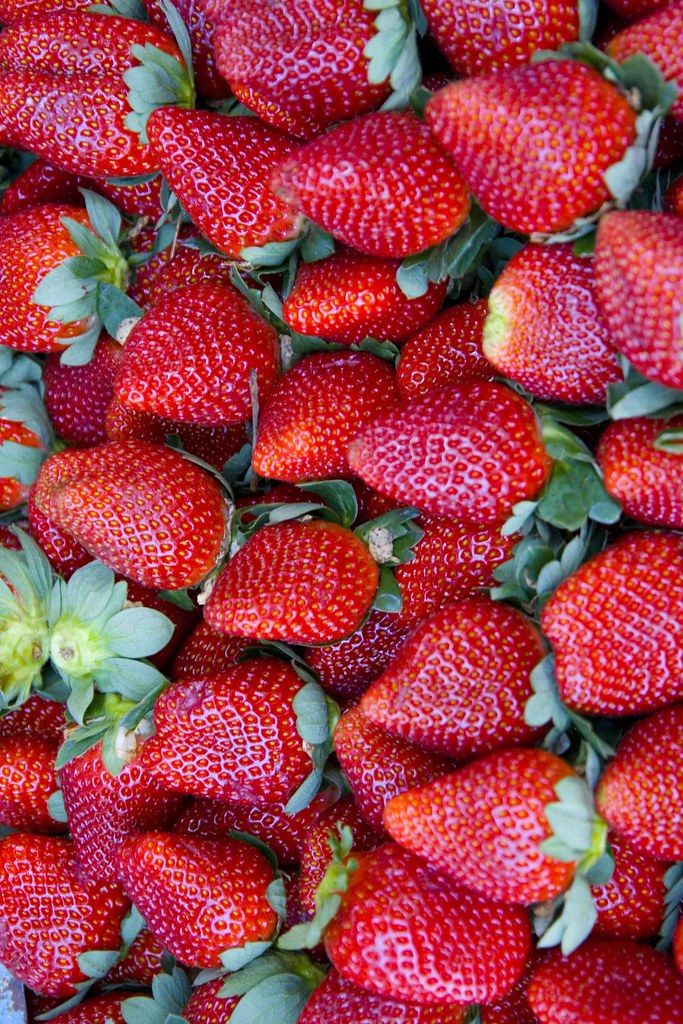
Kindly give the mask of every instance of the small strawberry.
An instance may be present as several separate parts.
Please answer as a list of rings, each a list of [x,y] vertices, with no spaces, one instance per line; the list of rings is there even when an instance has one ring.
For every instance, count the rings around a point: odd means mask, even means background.
[[[468,1009],[455,1006],[421,1006],[399,1002],[375,995],[351,983],[333,969],[311,996],[297,1024],[374,1024],[378,1022],[385,1024],[465,1024]]]
[[[660,711],[637,723],[618,746],[617,753],[600,780],[596,795],[598,809],[613,830],[638,851],[658,859],[679,860],[683,858],[683,783],[679,764],[683,755],[683,704]]]
[[[425,295],[414,299],[408,299],[395,281],[399,262],[379,259],[344,249],[320,261],[300,265],[293,287],[283,306],[283,318],[295,331],[345,345],[355,344],[370,336],[378,340],[400,343],[431,320],[439,310],[446,293],[446,283],[431,283]]]
[[[123,958],[113,966],[106,976],[106,984],[126,983],[149,986],[155,976],[161,972],[162,966],[163,947],[152,933],[144,927],[136,936],[128,948]]]
[[[457,166],[485,212],[511,230],[526,234],[554,232],[570,227],[576,219],[592,213],[611,198],[602,174],[622,159],[636,137],[635,112],[614,86],[590,67],[566,59],[531,64],[457,82],[436,93],[428,103],[425,115],[428,125]]]
[[[125,1019],[122,1013],[122,1004],[128,998],[129,992],[109,992],[86,1000],[79,1005],[52,1018],[57,1024],[125,1024]]]
[[[593,934],[608,937],[647,940],[655,937],[661,928],[665,913],[665,899],[667,892],[665,877],[669,865],[665,862],[645,856],[633,849],[615,833],[608,836],[610,850],[614,858],[614,871],[610,880],[602,885],[595,885],[590,888],[598,916]]]
[[[27,735],[40,738],[43,742],[58,743],[62,741],[65,725],[65,707],[61,702],[48,699],[34,692],[23,704],[0,717],[0,739]]]
[[[190,635],[184,639],[171,667],[171,679],[176,680],[187,678],[196,678],[215,675],[233,667],[248,646],[248,641],[242,638],[231,637],[212,629],[203,621],[198,624]]]
[[[334,237],[363,253],[382,258],[402,258],[440,243],[454,233],[467,218],[470,206],[466,186],[453,163],[434,142],[426,125],[410,112],[378,112],[338,126],[308,144],[282,166],[278,191],[290,197],[304,214]]]
[[[64,440],[79,446],[89,446],[103,443],[108,439],[104,429],[105,414],[113,396],[114,380],[120,360],[121,346],[105,334],[97,344],[93,358],[86,366],[71,366],[61,363],[58,355],[49,356],[46,361],[43,379],[45,388],[45,404],[56,431]]]
[[[35,502],[35,484],[28,493],[27,510],[30,532],[56,572],[66,580],[78,569],[92,561],[92,557],[88,551],[68,533],[60,529],[42,512],[38,508]]]
[[[614,211],[603,218],[598,228],[595,256],[596,291],[599,305],[615,348],[626,356],[636,369],[649,378],[671,388],[683,388],[683,333],[680,322],[683,311],[683,220],[675,215],[637,211]]]
[[[73,846],[69,840],[56,837],[14,834],[0,841],[0,919],[2,923],[2,940],[0,944],[0,960],[16,977],[38,993],[54,996],[73,996],[78,983],[85,981],[86,977],[78,963],[78,957],[91,950],[116,950],[120,944],[120,925],[129,905],[119,885],[114,883],[84,881],[78,873]]]
[[[683,216],[683,176],[678,176],[668,187],[665,193],[663,201],[663,211],[667,213]]]
[[[637,54],[644,54],[659,68],[665,80],[675,82],[678,89],[678,96],[671,109],[671,116],[683,122],[683,58],[680,48],[675,41],[677,37],[683,29],[683,1],[675,0],[641,20],[629,26],[611,40],[606,49],[608,55],[621,62]]]
[[[214,56],[214,37],[215,25],[209,13],[211,5],[210,0],[175,0],[174,4],[185,24],[190,36],[193,66],[197,90],[201,96],[208,100],[218,100],[226,98],[229,94],[229,88],[218,72]],[[158,0],[143,0],[150,22],[163,30],[168,30],[170,26]]]
[[[316,672],[323,689],[342,701],[356,701],[394,658],[408,634],[408,629],[397,623],[397,613],[372,612],[358,630],[338,642],[309,648],[305,655],[306,662]]]
[[[263,854],[249,845],[230,839],[215,841],[197,839],[161,832],[151,832],[129,838],[121,847],[118,855],[121,878],[126,891],[144,916],[150,929],[168,951],[179,961],[190,966],[212,968],[221,967],[220,954],[227,949],[242,946],[247,942],[268,941],[276,930],[277,916],[269,901],[270,888],[274,880],[274,872]]]
[[[575,256],[571,245],[527,245],[512,258],[495,284],[489,296],[489,311],[484,330],[483,349],[485,356],[501,374],[515,381],[539,399],[574,404],[604,404],[607,386],[621,379],[622,375],[610,344],[609,333],[597,307],[592,260]]]
[[[57,833],[64,831],[64,827],[51,816],[47,802],[57,788],[55,769],[57,744],[34,734],[17,734],[0,739],[0,824],[22,832]]]
[[[553,646],[559,695],[570,707],[585,713],[622,716],[642,713],[670,704],[683,698],[683,538],[674,533],[637,532],[626,535],[591,559],[561,583],[545,605],[541,620],[543,631]]]

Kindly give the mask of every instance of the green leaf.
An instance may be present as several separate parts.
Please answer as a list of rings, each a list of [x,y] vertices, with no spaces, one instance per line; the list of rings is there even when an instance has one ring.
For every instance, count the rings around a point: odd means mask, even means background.
[[[538,941],[538,948],[548,948],[560,944],[563,955],[567,956],[577,948],[588,936],[592,930],[597,919],[597,911],[594,904],[589,884],[583,877],[577,875],[572,885],[562,899],[560,905],[560,913]]]
[[[60,219],[71,239],[81,252],[86,256],[107,264],[111,254],[105,243],[81,223],[69,217],[62,217]]]
[[[145,921],[140,912],[133,904],[124,918],[121,924],[121,936],[124,946],[129,947],[145,926]]]
[[[97,292],[97,312],[106,330],[112,337],[116,337],[122,322],[128,319],[137,319],[143,316],[143,310],[128,296],[115,285],[110,283],[103,282],[98,285]]]
[[[72,264],[78,259],[86,261],[86,266],[95,268],[104,266],[100,261],[89,257],[73,257],[66,260],[43,277],[32,294],[32,302],[50,308],[59,304],[69,303],[81,299],[94,288],[94,284],[73,272]],[[78,264],[80,269],[84,264]]]
[[[142,607],[131,607],[121,611],[108,620],[102,632],[112,652],[120,657],[131,658],[147,657],[163,649],[170,640],[175,628],[172,622],[161,612],[154,609]]]
[[[319,684],[310,681],[300,689],[293,699],[292,706],[296,714],[297,730],[303,740],[312,745],[318,745],[326,743],[329,738],[328,706],[325,694]]]
[[[554,465],[549,482],[542,493],[537,506],[537,514],[547,522],[559,528],[574,531],[579,529],[590,516],[601,522],[616,522],[621,514],[621,508],[607,493],[595,466],[587,462],[570,461],[557,461]]]
[[[403,260],[396,274],[396,280],[399,287],[407,298],[412,299],[421,297],[427,293],[429,286],[430,280],[427,274],[426,266],[422,253]]]
[[[275,1024],[296,1024],[310,995],[310,989],[303,978],[293,974],[282,974],[266,978],[244,995],[230,1016],[230,1024]]]
[[[655,449],[676,455],[683,455],[683,428],[679,427],[672,427],[661,431],[657,436],[654,442]]]
[[[105,660],[98,672],[98,684],[101,689],[105,682],[110,685],[111,691],[136,702],[141,701],[165,681],[163,674],[154,666],[146,662],[117,657]]]
[[[683,400],[682,392],[649,381],[630,370],[625,381],[608,387],[608,410],[613,420],[653,415],[678,404]]]
[[[322,480],[301,483],[297,485],[300,489],[313,492],[315,496],[320,498],[336,514],[339,524],[346,527],[351,526],[358,514],[358,506],[355,492],[351,484],[343,480]]]
[[[171,604],[184,610],[191,611],[196,611],[197,607],[195,603],[187,590],[161,590],[157,591],[157,596]]]
[[[224,951],[220,954],[221,963],[227,971],[232,972],[239,970],[247,965],[259,957],[267,950],[271,947],[272,943],[267,941],[257,941],[255,942],[247,942],[244,946]]]
[[[120,950],[94,950],[80,954],[77,959],[79,968],[87,977],[98,979],[104,977],[119,959]]]
[[[380,568],[378,589],[373,604],[373,610],[392,613],[400,612],[402,605],[402,594],[400,588],[392,571],[388,565],[382,565]]]
[[[115,205],[103,196],[88,189],[82,187],[80,191],[84,199],[86,208],[93,230],[105,244],[115,250],[117,249],[122,223],[121,216]]]
[[[298,237],[285,242],[271,242],[259,247],[248,247],[241,250],[240,258],[252,267],[275,267],[284,262],[287,258],[300,244],[300,238]]]
[[[301,246],[301,256],[305,263],[317,262],[331,255],[335,252],[335,242],[331,235],[315,224],[311,223],[303,239]]]

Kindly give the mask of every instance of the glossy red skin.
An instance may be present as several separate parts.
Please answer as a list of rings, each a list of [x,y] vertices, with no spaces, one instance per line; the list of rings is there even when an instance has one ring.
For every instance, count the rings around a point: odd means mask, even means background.
[[[60,357],[56,355],[47,357],[43,378],[45,389],[45,404],[56,432],[65,440],[75,445],[87,447],[105,442],[107,438],[104,427],[105,415],[113,396],[114,380],[119,364],[122,348],[117,342],[103,334],[96,347],[93,359],[84,366],[69,366],[60,362]]]
[[[290,196],[302,212],[338,240],[363,253],[377,257],[399,259],[440,243],[454,233],[467,217],[470,205],[466,187],[454,164],[433,139],[426,125],[411,112],[377,112],[337,126],[305,146],[282,168],[276,187],[279,193]]]
[[[210,677],[179,681],[164,692],[156,703],[154,715],[156,733],[144,743],[139,762],[151,771],[160,784],[173,791],[214,799],[269,806],[287,801],[312,770],[311,758],[298,731],[292,702],[304,683],[288,664],[272,659],[255,659]]]
[[[529,1003],[540,1024],[627,1024],[680,1024],[683,1019],[683,980],[677,974],[669,958],[649,947],[628,941],[590,939],[565,960],[556,950],[534,971],[529,987]]]
[[[0,21],[4,24],[9,24],[31,14],[40,13],[44,15],[48,14],[84,10],[91,6],[90,0],[0,0]]]
[[[592,260],[575,256],[572,244],[545,246],[528,244],[513,256],[494,285],[489,297],[489,315],[484,333],[484,354],[500,374],[515,381],[536,397],[550,401],[574,404],[605,404],[607,386],[623,377],[610,343],[609,333],[597,306]]]
[[[477,6],[476,12],[463,0],[425,0],[423,6],[431,34],[459,77],[466,77],[512,67],[527,62],[536,50],[557,50],[561,44],[576,40],[579,35],[579,5],[573,0],[563,0],[559,3],[537,0],[527,6],[519,2],[506,5],[490,2]]]
[[[503,523],[515,502],[535,497],[549,477],[551,462],[543,447],[533,411],[523,398],[499,383],[473,382],[428,393],[399,410],[382,415],[353,441],[349,451],[349,465],[369,486],[407,505],[414,505],[431,514],[457,519],[463,524],[480,526]]]
[[[196,87],[201,96],[208,100],[217,100],[225,98],[231,94],[228,85],[221,77],[216,67],[213,49],[215,24],[209,15],[210,0],[176,0],[175,6],[184,21],[190,35],[193,65]],[[150,21],[161,29],[168,30],[168,23],[166,17],[157,0],[143,0]]]
[[[617,421],[609,425],[601,436],[597,457],[603,476],[606,489],[622,506],[626,515],[647,525],[683,529],[683,480],[680,473],[680,456],[659,450],[653,444],[663,430],[682,428],[683,416],[666,420],[643,417]]]
[[[149,930],[143,928],[133,941],[123,959],[110,970],[106,977],[106,984],[113,984],[119,982],[125,982],[148,986],[152,984],[152,978],[162,970],[162,964],[163,946]]]
[[[121,1006],[124,1001],[131,996],[132,992],[111,992],[85,1000],[82,1004],[69,1011],[58,1015],[52,1019],[58,1024],[124,1024],[124,1018],[121,1011]]]
[[[308,665],[316,671],[322,686],[327,692],[342,700],[355,702],[387,666],[399,650],[408,634],[408,629],[396,623],[396,613],[372,612],[358,630],[339,642],[322,646],[309,648],[304,655]]]
[[[59,528],[42,512],[38,508],[35,502],[35,484],[28,493],[27,511],[31,533],[55,571],[66,580],[79,568],[92,561],[92,557],[86,549],[68,533]]]
[[[636,369],[652,380],[673,388],[683,388],[683,363],[680,358],[682,339],[679,321],[683,308],[683,222],[677,215],[636,211],[613,211],[601,220],[598,228],[594,262],[598,302],[609,329],[614,347],[626,356]]]
[[[242,996],[234,996],[226,998],[218,998],[218,991],[224,986],[224,978],[219,978],[193,989],[193,992],[183,1011],[183,1016],[188,1024],[228,1024],[233,1013]]]
[[[675,119],[683,122],[683,56],[677,41],[683,28],[683,2],[677,0],[628,27],[611,40],[607,47],[607,54],[620,62],[637,53],[645,54],[660,70],[665,81],[674,81],[678,90],[678,95],[669,113]]]
[[[341,908],[324,933],[325,947],[335,969],[348,980],[382,996],[422,1004],[467,1004],[495,999],[511,989],[521,975],[530,949],[530,928],[525,910],[486,900],[468,891],[454,888],[451,882],[412,854],[392,843],[374,852],[358,856],[359,867],[350,877],[348,889],[341,896]],[[375,940],[379,933],[384,938],[380,945]]]
[[[78,188],[88,187],[88,180],[61,170],[38,158],[16,178],[9,185],[3,193],[0,208],[2,214],[9,215],[31,207],[48,203],[60,203],[79,206],[84,200]]]
[[[74,994],[76,984],[86,980],[77,963],[78,956],[89,950],[110,950],[120,948],[120,923],[130,906],[119,885],[105,882],[87,883],[78,875],[74,848],[69,840],[51,836],[23,835],[17,833],[0,841],[0,911],[4,924],[0,953],[0,961],[20,980],[40,994],[67,997]]]
[[[251,846],[229,839],[218,841],[194,839],[165,832],[150,832],[128,839],[120,848],[118,856],[123,885],[143,915],[150,929],[179,963],[194,967],[215,968],[220,966],[219,954],[225,949],[241,946],[246,942],[270,939],[278,919],[266,899],[266,889],[275,876],[265,857]]]
[[[632,848],[616,834],[612,833],[608,838],[610,849],[614,857],[615,866],[612,878],[602,886],[592,886],[591,890],[598,917],[592,933],[596,936],[648,940],[657,936],[664,918],[666,890],[664,877],[671,864],[645,856]]]
[[[679,918],[674,935],[673,944],[673,954],[676,965],[680,974],[683,975],[683,918]]]
[[[272,389],[278,373],[277,333],[255,313],[245,298],[229,285],[207,283],[187,286],[167,295],[135,325],[125,344],[114,388],[116,400],[134,410],[185,422],[229,426],[243,423],[251,414],[250,374],[256,372],[259,395],[265,400]]]
[[[487,300],[479,299],[475,302],[465,302],[446,308],[430,323],[409,338],[402,350],[397,372],[398,386],[405,400],[421,396],[434,389],[475,380],[490,380],[495,373],[482,351],[483,327],[487,310]]]
[[[618,162],[635,139],[635,114],[621,94],[597,72],[583,64],[564,60],[531,64],[457,82],[438,92],[427,104],[425,121],[457,166],[485,212],[509,229],[525,234],[552,232],[567,228],[579,217],[590,214],[611,198],[602,175],[609,166]]]
[[[0,739],[0,824],[22,832],[34,832],[48,834],[57,834],[64,831],[64,826],[53,819],[48,811],[48,798],[58,789],[54,767],[58,744],[37,735],[20,732]]]
[[[537,1024],[528,1002],[527,994],[529,981],[536,965],[542,958],[537,951],[532,949],[523,974],[519,981],[507,995],[480,1008],[481,1024]]]
[[[590,714],[629,716],[654,710],[683,699],[683,539],[678,534],[652,531],[627,534],[582,566],[558,587],[544,607],[540,623],[555,652],[555,671],[562,700],[574,709]]]
[[[92,187],[116,205],[120,211],[131,217],[149,217],[157,220],[161,211],[161,190],[162,180],[161,175],[157,175],[150,180],[128,185],[117,185],[101,179],[93,182]]]
[[[65,707],[60,702],[49,700],[33,692],[26,702],[16,709],[0,717],[0,738],[13,737],[20,735],[36,735],[45,741],[58,743],[62,741],[65,724]]]
[[[198,250],[183,244],[183,240],[191,237],[181,229],[180,241],[175,250],[170,246],[153,255],[148,261],[136,270],[135,278],[129,289],[129,295],[144,309],[150,309],[159,303],[167,293],[189,285],[209,283],[219,283],[228,284],[230,280],[230,265],[222,256],[215,254],[203,254]],[[154,239],[149,239],[148,249],[152,247]]]
[[[663,205],[664,212],[678,215],[679,217],[683,216],[683,175],[672,182],[667,189],[664,196]]]
[[[253,117],[230,117],[207,111],[190,111],[173,107],[164,107],[154,112],[148,123],[149,148],[172,189],[205,237],[229,257],[239,258],[243,249],[292,239],[301,231],[301,219],[292,206],[274,194],[270,186],[270,178],[280,163],[296,151],[297,142]]]
[[[28,427],[20,422],[0,418],[0,447],[6,442],[16,443],[26,448],[39,448],[43,446],[39,437]],[[7,511],[20,505],[26,500],[29,488],[19,480],[12,476],[0,478],[0,511]],[[5,388],[0,388],[0,395],[4,392]]]
[[[467,1017],[467,1009],[453,1006],[417,1006],[386,999],[368,992],[354,985],[332,970],[312,994],[299,1018],[298,1024],[386,1024],[464,1024]]]
[[[213,628],[229,635],[310,644],[335,642],[354,632],[360,626],[370,609],[378,587],[379,570],[367,547],[350,531],[333,523],[314,520],[270,525],[255,533],[229,562],[218,578],[204,609],[205,620]]]
[[[183,642],[171,666],[170,675],[173,681],[185,678],[195,678],[212,675],[222,672],[234,666],[249,644],[245,639],[227,636],[211,629],[206,622],[201,621]]]
[[[600,781],[596,794],[598,812],[607,820],[613,830],[640,852],[659,859],[678,860],[683,859],[683,782],[679,766],[683,755],[683,704],[660,711],[637,723],[619,745],[617,752]]]
[[[95,556],[113,569],[143,585],[158,589],[177,589],[195,585],[214,567],[220,555],[225,529],[225,500],[216,481],[203,470],[170,449],[135,441],[120,441],[85,450],[68,450],[51,457],[42,467],[35,491],[36,504],[59,528],[65,529]]]
[[[300,361],[281,378],[260,410],[258,434],[252,457],[252,469],[258,476],[294,483],[304,480],[326,479],[348,476],[350,471],[346,455],[349,445],[355,434],[385,410],[398,407],[401,401],[391,364],[366,352],[315,353]]]
[[[390,261],[342,249],[324,260],[300,265],[293,287],[283,306],[283,318],[297,332],[344,345],[356,344],[367,337],[398,343],[402,342],[416,330],[429,323],[441,307],[446,293],[446,283],[431,283],[424,296],[409,300],[395,282],[399,261]]]
[[[362,51],[374,34],[375,12],[365,10],[362,0],[279,0],[264,7],[258,0],[232,0],[227,16],[219,17],[215,37],[215,49],[218,68],[236,97],[265,121],[293,134],[311,138],[336,121],[354,117],[380,105],[390,93],[388,82],[373,85],[368,82],[368,62]]]

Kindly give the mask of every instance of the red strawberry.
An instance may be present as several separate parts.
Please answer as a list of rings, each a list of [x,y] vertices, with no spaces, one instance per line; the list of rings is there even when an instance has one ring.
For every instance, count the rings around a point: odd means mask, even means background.
[[[327,692],[344,701],[356,701],[382,672],[392,660],[408,635],[408,629],[396,623],[398,616],[394,613],[372,612],[358,630],[336,643],[308,648],[305,657],[307,664],[316,672],[322,686]]]
[[[394,796],[426,783],[448,771],[452,764],[394,736],[375,726],[357,707],[346,712],[339,721],[334,734],[334,747],[341,766],[349,782],[359,811],[363,818],[378,831],[383,831],[382,815],[386,803]]]
[[[354,985],[332,969],[307,1002],[298,1024],[386,1024],[466,1024],[468,1009],[455,1006],[419,1006],[382,998]]]
[[[48,808],[48,800],[57,788],[55,769],[57,744],[34,734],[18,734],[0,739],[0,824],[24,832],[57,833],[64,831],[64,827],[53,819]]]
[[[680,474],[680,456],[654,447],[659,434],[668,429],[680,429],[683,425],[683,417],[666,420],[642,417],[622,420],[610,424],[601,437],[597,457],[604,478],[605,488],[623,507],[625,514],[636,520],[652,526],[666,526],[683,529],[683,480]]]
[[[266,526],[251,537],[230,561],[218,578],[205,607],[205,619],[211,627],[230,635],[307,644],[329,643],[343,638],[358,629],[371,607],[378,588],[379,570],[367,547],[350,530],[331,522],[312,520]]]
[[[4,24],[8,24],[28,15],[38,13],[46,14],[59,13],[66,11],[84,10],[91,6],[90,0],[0,0],[0,21]]]
[[[495,372],[482,353],[483,328],[487,310],[487,302],[483,298],[473,302],[467,302],[448,307],[431,323],[410,337],[403,347],[397,373],[397,382],[404,398],[409,399],[421,396],[432,390],[453,384],[467,383],[472,380],[490,380]]]
[[[224,672],[235,665],[239,657],[249,645],[243,638],[231,637],[211,629],[206,622],[201,621],[189,636],[185,638],[173,662],[171,670],[171,679],[176,680],[187,678],[198,678]]]
[[[467,217],[470,206],[466,187],[453,163],[434,142],[426,125],[410,112],[381,112],[368,115],[338,126],[306,145],[281,170],[282,187],[304,214],[336,238],[361,252],[377,257],[402,258],[442,242],[455,232]]]
[[[683,751],[683,704],[657,712],[635,725],[619,745],[616,756],[610,763],[599,784],[596,795],[598,809],[614,831],[640,852],[659,859],[680,860],[683,856],[683,779],[679,770]]]
[[[0,738],[14,738],[20,735],[33,735],[40,738],[45,742],[62,742],[65,725],[65,706],[60,702],[47,699],[33,692],[29,697],[27,701],[15,709],[0,717]]]
[[[44,370],[45,404],[57,432],[63,439],[80,446],[88,446],[103,443],[107,438],[104,428],[105,414],[113,396],[114,381],[121,354],[121,346],[105,334],[98,343],[92,360],[84,366],[69,366],[61,363],[57,355],[48,357]]]
[[[673,953],[676,964],[680,974],[683,975],[683,917],[680,917],[674,934],[673,945]]]
[[[35,483],[28,493],[27,510],[31,534],[34,538],[56,572],[65,579],[69,578],[74,572],[92,560],[90,553],[69,534],[53,524],[49,517],[39,510],[35,502]]]
[[[82,204],[82,198],[79,187],[87,187],[87,180],[59,169],[38,158],[16,178],[9,185],[2,195],[0,209],[4,215],[9,215],[31,207],[52,203],[59,203],[77,206]]]
[[[664,385],[683,389],[683,333],[680,323],[683,307],[683,220],[675,215],[635,211],[614,211],[603,218],[598,228],[595,256],[596,285],[598,301],[610,332],[613,345],[644,375]]]
[[[680,176],[669,185],[664,195],[663,206],[664,212],[683,216],[683,176]]]
[[[216,69],[213,49],[215,24],[209,14],[212,0],[175,0],[173,5],[181,16],[190,34],[193,66],[197,88],[201,96],[208,100],[219,100],[229,96],[229,88]],[[159,0],[143,0],[150,21],[159,28],[167,30],[169,26],[165,14],[159,4]]]
[[[590,214],[611,198],[602,174],[619,161],[636,138],[635,113],[617,89],[593,69],[567,59],[532,64],[454,83],[437,93],[427,104],[425,119],[440,143],[453,159],[484,210],[504,226],[519,233],[552,232],[570,227],[577,218]]]
[[[667,6],[670,0],[609,0],[608,4],[609,8],[628,21],[634,21],[654,10]]]
[[[473,382],[429,393],[398,410],[384,414],[358,436],[349,449],[349,463],[353,471],[373,488],[407,504],[413,504],[434,515],[452,517],[471,525],[502,523],[516,502],[534,497],[549,477],[551,463],[543,447],[533,411],[523,398],[500,384]]]
[[[229,1024],[230,1019],[240,1000],[241,996],[219,997],[218,993],[225,983],[224,977],[203,984],[194,989],[193,993],[183,1011],[183,1019],[189,1024]]]
[[[229,285],[202,284],[192,285],[169,294],[138,322],[126,341],[115,385],[115,399],[132,409],[181,421],[217,425],[234,425],[245,421],[251,412],[250,373],[256,372],[259,394],[264,400],[271,390],[278,372],[277,333],[252,310],[245,298]]]
[[[679,161],[683,155],[683,123],[671,117],[664,117],[659,134],[657,149],[653,167],[657,169],[671,166]]]
[[[19,390],[0,387],[0,455],[6,446],[16,446],[23,456],[22,465],[10,455],[9,462],[4,467],[5,475],[0,476],[0,512],[5,512],[23,504],[27,498],[30,484],[47,454],[46,445],[49,439],[47,434],[41,435],[42,420],[46,416],[34,388],[27,386]],[[37,414],[39,418],[34,418],[33,413]]]
[[[538,1024],[529,1006],[527,995],[529,982],[535,966],[540,959],[537,952],[533,950],[527,962],[524,973],[513,989],[503,998],[487,1004],[480,1008],[481,1024]]]
[[[76,985],[86,979],[77,962],[79,956],[89,950],[118,950],[120,943],[120,925],[129,905],[119,885],[105,882],[88,883],[79,876],[73,846],[69,840],[56,837],[14,834],[0,841],[0,917],[3,923],[0,960],[20,980],[39,993],[54,996],[72,996]]]
[[[610,344],[609,333],[597,307],[592,260],[574,256],[572,245],[527,245],[513,257],[494,286],[489,297],[489,312],[484,330],[483,349],[485,355],[501,374],[516,381],[538,398],[575,404],[604,404],[607,386],[623,377]]]
[[[553,646],[559,695],[569,706],[585,713],[623,716],[646,712],[683,699],[683,538],[673,533],[639,532],[628,534],[583,565],[557,588],[543,609],[542,628]]]
[[[678,89],[678,96],[671,109],[671,116],[683,122],[683,56],[676,40],[683,29],[683,2],[677,0],[656,11],[637,23],[628,27],[612,39],[607,47],[607,54],[621,63],[636,54],[644,54],[659,68],[665,80],[675,82]]]
[[[253,847],[231,839],[209,841],[161,832],[152,832],[127,839],[118,852],[120,874],[127,892],[145,918],[150,929],[177,960],[187,965],[208,968],[220,967],[219,954],[228,948],[239,947],[248,942],[268,940],[275,931],[277,917],[268,900],[268,889],[274,879],[274,873],[265,857]]]
[[[625,941],[593,939],[565,959],[558,955],[552,955],[535,970],[529,986],[529,1002],[539,1024],[620,1024],[680,1024],[683,1019],[683,980],[677,974],[669,958],[648,947]]]
[[[106,984],[113,984],[119,982],[133,983],[146,986],[151,985],[153,977],[162,971],[162,963],[163,947],[152,933],[144,927],[134,939],[125,955],[108,973],[106,977]]]
[[[632,848],[616,834],[611,834],[608,838],[615,864],[614,873],[609,881],[599,886],[592,886],[592,896],[598,915],[593,934],[608,937],[648,940],[655,937],[661,928],[665,912],[666,885],[664,878],[669,864],[643,855]]]
[[[283,317],[295,331],[345,345],[355,344],[370,336],[379,340],[399,343],[430,321],[440,308],[446,293],[446,282],[430,285],[424,296],[414,299],[407,298],[395,281],[399,262],[383,260],[344,249],[323,260],[300,265],[292,290],[284,303]]]
[[[35,492],[36,506],[59,527],[67,531],[96,557],[115,570],[146,586],[155,588],[176,589],[197,584],[214,567],[220,556],[225,530],[226,505],[218,484],[203,470],[170,449],[135,441],[109,443],[94,449],[65,451],[51,457],[42,468]]]
[[[131,995],[127,992],[110,992],[86,1000],[81,1004],[52,1018],[58,1024],[124,1024],[124,1019],[121,1008],[124,1001]]]
[[[181,241],[175,249],[171,245],[153,255],[146,263],[137,268],[135,278],[129,290],[130,297],[144,309],[150,309],[159,303],[166,294],[179,288],[197,284],[214,283],[228,284],[230,276],[230,265],[223,256],[212,253],[206,254],[183,243],[184,232],[181,228],[180,237]]]
[[[530,672],[544,656],[544,647],[536,628],[519,612],[482,596],[473,596],[435,613],[413,631],[391,664],[363,696],[360,706],[363,713],[370,721],[405,740],[450,757],[471,757],[504,747],[529,743],[537,737],[537,730],[524,722],[524,710],[527,699],[532,695]]]

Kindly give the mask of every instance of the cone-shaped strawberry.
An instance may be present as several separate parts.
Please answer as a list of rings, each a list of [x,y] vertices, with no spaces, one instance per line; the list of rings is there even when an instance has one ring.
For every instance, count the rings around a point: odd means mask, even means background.
[[[30,532],[55,572],[66,580],[78,569],[92,561],[90,553],[69,534],[55,526],[47,516],[38,509],[35,503],[35,483],[28,493],[27,512]]]
[[[494,370],[482,353],[483,329],[487,311],[487,302],[483,298],[473,302],[467,302],[448,307],[428,325],[410,337],[402,349],[397,372],[397,383],[405,400],[419,397],[429,391],[454,384],[466,383],[472,380],[490,380],[494,375]]]
[[[64,825],[53,818],[49,808],[49,800],[57,788],[55,765],[57,743],[32,734],[19,734],[0,739],[0,824],[22,832],[57,833],[64,831]]]
[[[163,948],[154,935],[147,929],[143,927],[127,947],[123,956],[111,969],[106,976],[106,984],[112,984],[118,982],[125,982],[148,986],[152,984],[153,978],[162,971]],[[140,912],[132,911],[131,917]]]

